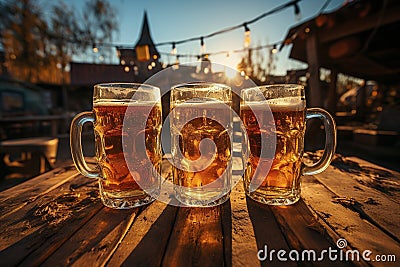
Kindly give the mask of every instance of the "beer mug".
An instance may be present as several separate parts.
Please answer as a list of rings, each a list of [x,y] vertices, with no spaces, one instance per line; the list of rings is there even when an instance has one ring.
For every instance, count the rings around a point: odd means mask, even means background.
[[[241,91],[241,97],[240,114],[245,133],[244,150],[248,156],[245,173],[243,177],[245,192],[251,198],[259,202],[271,205],[289,205],[298,201],[300,197],[300,176],[320,173],[328,167],[334,154],[336,145],[336,128],[334,120],[328,112],[319,108],[306,108],[304,87],[296,84],[277,84],[245,89]],[[303,163],[304,141],[306,120],[317,117],[323,121],[326,137],[324,153],[319,161],[310,166]]]
[[[141,206],[151,202],[159,195],[160,187],[160,172],[162,155],[160,138],[162,119],[160,96],[160,89],[151,85],[122,83],[95,84],[93,96],[93,111],[80,113],[72,120],[70,134],[70,142],[72,158],[78,171],[85,176],[98,179],[101,200],[105,206],[118,209],[126,209]],[[92,122],[94,127],[97,168],[92,168],[87,165],[83,156],[81,139],[82,127],[87,122]]]
[[[229,199],[231,186],[232,152],[232,111],[231,107],[232,101],[231,88],[225,85],[205,82],[180,84],[172,87],[170,105],[171,150],[173,165],[173,177],[175,196],[184,206],[197,206],[202,207],[219,205]]]

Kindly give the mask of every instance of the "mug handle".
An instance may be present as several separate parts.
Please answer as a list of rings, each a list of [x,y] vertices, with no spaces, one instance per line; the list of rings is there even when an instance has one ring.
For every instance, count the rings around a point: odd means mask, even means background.
[[[305,113],[306,120],[313,118],[317,118],[322,120],[324,125],[326,138],[325,142],[325,146],[323,154],[319,161],[311,165],[307,165],[303,164],[302,171],[302,175],[310,175],[317,174],[325,170],[329,165],[335,152],[336,146],[336,127],[335,122],[331,115],[326,111],[320,108],[311,108],[306,110],[306,115]]]
[[[88,166],[84,158],[82,148],[82,142],[81,138],[82,130],[83,125],[87,122],[94,123],[95,119],[93,112],[82,112],[75,116],[71,123],[70,134],[70,141],[71,153],[73,161],[78,171],[83,175],[90,178],[101,178],[100,173],[98,165],[94,170]]]

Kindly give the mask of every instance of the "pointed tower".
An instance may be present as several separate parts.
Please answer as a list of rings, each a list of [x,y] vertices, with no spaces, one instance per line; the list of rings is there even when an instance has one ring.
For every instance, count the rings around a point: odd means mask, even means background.
[[[142,82],[163,68],[159,60],[160,55],[155,46],[153,40],[151,36],[150,31],[148,20],[147,12],[145,11],[144,13],[141,32],[139,38],[134,47],[134,49],[130,48],[118,48],[118,53],[120,60],[120,65],[125,65],[129,68],[124,68],[126,72],[126,70],[134,72],[135,78],[138,82]]]
[[[145,10],[144,14],[141,33],[139,38],[135,45],[135,48],[138,60],[144,58],[148,59],[149,58],[144,56],[148,53],[150,58],[150,59],[154,59],[155,55],[158,59],[159,55],[159,54],[155,46],[151,36],[148,22],[147,13]],[[145,49],[145,54],[141,55],[139,53],[143,51],[137,51],[141,49],[139,48],[143,48],[144,51]]]

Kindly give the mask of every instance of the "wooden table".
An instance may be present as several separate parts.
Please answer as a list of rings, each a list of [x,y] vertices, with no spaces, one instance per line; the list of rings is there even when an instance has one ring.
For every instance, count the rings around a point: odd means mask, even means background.
[[[294,205],[285,207],[271,207],[259,204],[245,197],[241,181],[233,190],[229,201],[220,206],[209,208],[179,208],[156,201],[145,207],[127,210],[114,210],[103,206],[99,198],[97,182],[81,175],[70,165],[53,170],[0,193],[0,266],[33,266],[37,265],[50,266],[121,266],[257,266],[261,265],[284,266],[310,265],[325,266],[349,266],[354,265],[369,266],[400,266],[400,175],[357,158],[345,158],[337,156],[332,165],[324,173],[302,178],[302,199]],[[331,261],[326,251],[323,261],[309,261],[307,255],[312,258],[311,250],[316,251],[317,260],[323,250],[338,250],[336,241],[342,237],[348,242],[345,248],[351,252],[370,250],[369,259],[374,260],[377,255],[388,260],[395,256],[397,262],[357,261]],[[296,251],[307,260],[300,262],[291,261],[288,255],[296,256]],[[268,256],[273,249],[272,261],[268,259],[260,262],[256,254],[263,258],[265,248]],[[280,258],[287,258],[286,262],[279,261],[277,256],[279,249],[287,253]],[[171,167],[164,170],[164,177],[170,177]]]

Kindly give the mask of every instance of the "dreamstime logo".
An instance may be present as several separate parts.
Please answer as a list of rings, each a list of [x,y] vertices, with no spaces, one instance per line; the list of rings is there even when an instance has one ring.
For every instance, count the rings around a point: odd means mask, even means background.
[[[248,151],[234,151],[233,143],[233,134],[232,121],[239,123],[237,128],[241,130],[243,137],[248,137],[239,115],[228,105],[221,100],[215,107],[219,111],[208,113],[206,107],[202,115],[188,112],[179,118],[179,129],[170,130],[170,121],[178,119],[175,111],[181,106],[188,102],[197,100],[193,99],[187,99],[174,108],[169,114],[162,126],[160,143],[165,154],[173,153],[173,159],[168,159],[175,169],[183,170],[190,173],[194,173],[205,169],[213,163],[215,158],[222,155],[216,155],[216,145],[211,139],[203,137],[197,146],[201,156],[197,159],[190,159],[180,151],[180,145],[176,146],[176,140],[171,144],[171,138],[176,138],[174,130],[180,131],[197,118],[209,119],[221,125],[228,134],[232,152],[227,156],[228,162],[223,172],[218,172],[218,178],[208,183],[196,185],[195,190],[203,192],[207,197],[204,204],[211,203],[220,197],[209,193],[222,184],[222,192],[229,192],[239,181],[246,168],[235,170],[235,174],[232,178],[233,152],[241,153],[243,163],[247,163]],[[245,88],[256,87],[253,81],[242,76],[237,71],[225,66],[213,63],[207,69],[223,69],[231,75],[237,73],[233,79],[219,73],[201,71],[201,66],[205,62],[195,62],[181,65],[178,69],[170,67],[155,74],[143,83],[159,87],[161,91],[160,99],[154,105],[160,104],[162,98],[168,101],[166,97],[171,91],[172,87],[178,84],[198,82],[199,83],[208,83],[221,84],[229,86],[234,97],[240,96],[240,91]],[[167,204],[178,206],[187,206],[176,199],[177,192],[188,192],[194,189],[187,186],[179,185],[163,177],[154,169],[153,173],[161,182],[160,192],[155,192],[148,181],[136,179],[137,175],[132,175],[140,187],[153,197]],[[133,147],[142,147],[141,154],[146,148],[145,134],[141,134],[140,138],[135,137],[123,136],[123,145],[124,151]],[[273,158],[275,151],[275,145],[276,139],[268,140],[269,146],[262,145],[261,149],[263,154]],[[272,160],[269,165],[263,165],[258,172],[266,176],[271,166]],[[255,190],[263,183],[255,178],[251,186],[251,191]],[[124,120],[123,131],[129,133],[129,126],[132,122]],[[136,165],[126,162],[131,174],[136,172]],[[273,120],[272,113],[266,103],[265,108],[270,114],[269,118]],[[146,127],[146,118],[140,124]],[[265,138],[262,134],[262,144],[266,144]],[[134,94],[131,101],[137,102]],[[227,118],[222,118],[227,115],[230,123],[226,123]],[[149,157],[146,165],[151,166]],[[151,108],[149,108],[147,115],[151,114]],[[169,110],[163,110],[164,114]],[[257,112],[254,114],[258,119]],[[128,104],[127,111],[130,107]]]
[[[340,249],[347,247],[347,240],[343,238],[339,238],[336,243],[337,247]]]
[[[282,249],[278,250],[273,249],[269,250],[267,245],[264,245],[264,248],[259,250],[257,254],[257,258],[261,261],[269,261],[271,262],[277,260],[282,262],[291,261],[297,261],[295,262],[304,261],[313,262],[326,260],[333,261],[361,261],[361,260],[369,262],[396,262],[396,255],[392,254],[382,254],[372,255],[372,250],[363,250],[363,251],[348,249],[344,251],[341,249],[346,249],[348,245],[347,240],[343,238],[339,238],[336,243],[338,249],[330,247],[319,252],[315,250],[305,250],[301,251],[293,250],[287,251]]]

